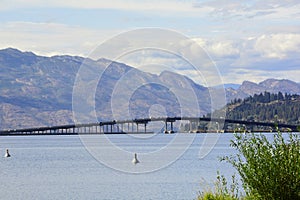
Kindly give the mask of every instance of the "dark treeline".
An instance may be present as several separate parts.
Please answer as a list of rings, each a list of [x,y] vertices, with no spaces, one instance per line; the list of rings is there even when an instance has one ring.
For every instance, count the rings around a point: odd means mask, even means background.
[[[267,92],[263,92],[265,93],[256,94],[247,98],[243,99],[238,99],[232,100],[227,106],[227,118],[232,119],[252,121],[273,122],[293,124],[300,124],[300,96],[295,94],[283,94],[280,92],[276,94],[271,93]]]

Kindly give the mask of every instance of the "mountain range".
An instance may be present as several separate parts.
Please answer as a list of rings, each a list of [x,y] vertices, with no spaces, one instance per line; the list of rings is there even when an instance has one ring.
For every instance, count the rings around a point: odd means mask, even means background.
[[[82,100],[95,108],[98,120],[122,119],[122,117],[128,117],[135,118],[166,115],[171,116],[182,115],[201,116],[211,111],[210,91],[218,89],[201,86],[188,77],[168,71],[164,71],[158,75],[144,72],[122,63],[115,62],[102,58],[95,60],[77,56],[62,55],[49,57],[35,55],[31,52],[24,52],[11,48],[0,50],[0,129],[23,128],[37,126],[47,126],[74,123],[72,107],[74,84],[78,78],[78,73],[83,63],[89,69],[87,77],[95,77],[95,71],[99,70],[104,73],[98,79],[85,80],[88,86],[97,81],[94,101],[87,98]],[[300,94],[300,84],[289,80],[268,79],[259,83],[245,81],[240,85],[225,85],[227,103],[234,99],[242,98],[267,91],[273,93],[281,92],[285,93]]]

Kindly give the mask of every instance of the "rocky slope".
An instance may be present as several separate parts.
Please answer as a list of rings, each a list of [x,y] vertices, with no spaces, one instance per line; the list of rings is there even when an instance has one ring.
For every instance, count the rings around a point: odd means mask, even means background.
[[[83,88],[84,95],[86,91],[95,93],[94,101],[83,95],[82,102],[86,102],[92,107],[95,105],[96,112],[98,120],[104,120],[128,118],[135,118],[166,115],[171,116],[181,115],[200,116],[211,111],[209,89],[195,83],[190,79],[182,75],[167,71],[162,72],[160,75],[156,75],[144,72],[125,64],[114,62],[104,59],[95,60],[87,59],[82,57],[62,55],[49,57],[39,56],[29,52],[22,52],[16,49],[9,48],[0,50],[0,129],[11,129],[38,126],[45,126],[74,123],[73,118],[72,106],[74,83],[77,75],[82,64],[88,69],[85,73],[86,77],[94,77],[89,80],[80,80],[91,84],[97,81],[97,86],[95,91],[89,91],[91,88]],[[300,94],[300,84],[287,80],[280,80],[270,79],[257,84],[246,80],[241,86],[236,89],[230,87],[226,89],[227,101],[237,98],[243,98],[253,94],[267,91],[276,93],[280,91],[284,93],[295,93]],[[99,81],[95,78],[95,68],[103,72]]]
[[[181,107],[180,103],[185,102],[188,107],[185,111],[186,115],[193,115],[195,104],[198,104],[201,108],[201,113],[197,113],[197,115],[206,113],[209,109],[209,94],[207,88],[199,86],[186,77],[169,72],[164,72],[160,76],[146,73],[121,63],[113,62],[105,59],[93,60],[85,59],[81,57],[71,56],[58,56],[48,57],[38,56],[30,52],[22,52],[16,49],[9,48],[9,49],[0,50],[0,67],[1,71],[0,78],[0,129],[10,129],[37,126],[46,126],[73,123],[72,102],[72,97],[74,82],[79,69],[83,62],[89,70],[88,72],[93,77],[94,69],[101,69],[103,73],[98,83],[95,93],[95,102],[87,100],[88,104],[92,105],[94,102],[98,120],[120,119],[124,117],[124,112],[129,112],[130,118],[150,117],[150,110],[157,105],[164,108],[164,112],[158,112],[157,115],[161,114],[172,116],[181,114]],[[189,95],[183,95],[187,93],[192,93],[203,98],[199,101],[191,101]],[[130,94],[129,98],[127,108],[121,100]],[[83,80],[91,83],[97,80]],[[132,88],[137,84],[138,88]]]

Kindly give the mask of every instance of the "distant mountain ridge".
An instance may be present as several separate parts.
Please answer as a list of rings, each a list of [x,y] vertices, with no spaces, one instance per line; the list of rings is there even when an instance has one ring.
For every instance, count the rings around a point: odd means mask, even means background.
[[[268,79],[259,83],[255,83],[250,81],[245,81],[236,89],[230,88],[226,88],[227,100],[230,101],[233,99],[243,99],[247,97],[252,96],[256,94],[264,93],[266,91],[272,93],[276,93],[280,92],[290,94],[300,94],[300,84],[290,80],[284,79],[279,80],[277,79]]]
[[[159,75],[155,75],[141,71],[122,63],[112,62],[106,59],[92,60],[81,57],[68,55],[47,57],[43,56],[38,56],[30,52],[22,52],[16,49],[9,48],[0,51],[0,68],[1,72],[0,77],[0,129],[22,128],[36,126],[47,126],[74,123],[72,109],[72,97],[73,87],[77,72],[83,62],[91,70],[87,73],[94,73],[92,69],[99,68],[105,70],[100,79],[95,94],[95,99],[97,116],[99,120],[109,120],[117,118],[123,118],[122,113],[124,108],[121,104],[112,114],[111,105],[114,89],[126,74],[130,73],[130,80],[124,84],[125,88],[117,97],[121,99],[122,95],[126,95],[131,86],[138,80],[142,87],[138,88],[132,95],[130,101],[129,110],[131,118],[149,117],[149,110],[153,110],[152,114],[161,114],[172,116],[180,115],[181,110],[179,100],[175,98],[173,92],[185,91],[189,90],[199,96],[199,102],[191,102],[190,97],[182,95],[181,101],[185,102],[190,105],[191,109],[185,111],[193,116],[195,103],[201,107],[201,112],[196,115],[204,114],[210,110],[209,93],[207,88],[197,85],[190,79],[181,75],[169,72],[164,72]],[[152,109],[152,105],[160,105],[165,108],[165,111]],[[192,85],[188,89],[186,85]],[[109,62],[110,66],[106,68]],[[91,104],[94,102],[87,102]]]
[[[238,84],[228,83],[230,84],[224,84],[224,88],[228,89],[227,88],[237,89],[242,85]]]
[[[0,129],[22,128],[36,126],[45,126],[74,123],[72,109],[72,94],[75,77],[83,61],[92,70],[94,66],[103,69],[112,61],[106,59],[92,60],[77,56],[60,55],[50,57],[38,56],[31,52],[24,52],[11,48],[0,50]],[[108,120],[117,117],[122,118],[123,108],[121,104],[112,114],[111,107],[111,100],[114,89],[125,75],[130,72],[130,80],[136,80],[145,84],[132,94],[129,111],[132,118],[143,117],[149,117],[149,115],[154,113],[172,116],[178,115],[181,111],[180,104],[183,102],[190,107],[185,112],[191,115],[200,115],[205,114],[211,111],[209,88],[197,84],[187,77],[168,71],[164,71],[159,75],[155,75],[141,71],[125,64],[116,62],[112,62],[110,66],[105,70],[100,80],[95,94],[97,115],[99,120]],[[244,98],[256,92],[260,93],[265,91],[276,92],[279,90],[284,93],[293,93],[300,94],[300,84],[287,80],[269,79],[258,84],[246,81],[242,85],[235,89],[230,87],[226,88],[227,101],[237,98]],[[201,113],[195,113],[195,104],[187,94],[195,94],[198,99],[196,103],[199,106]],[[118,94],[120,98],[128,93],[125,92],[134,82],[127,82],[124,86],[125,90]],[[165,111],[159,109],[156,112],[153,105],[160,105],[164,107]],[[181,95],[182,99],[178,99],[174,96],[174,92]]]

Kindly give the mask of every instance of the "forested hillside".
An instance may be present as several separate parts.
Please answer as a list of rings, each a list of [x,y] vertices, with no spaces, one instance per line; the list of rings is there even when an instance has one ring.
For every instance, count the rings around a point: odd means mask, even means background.
[[[234,119],[252,121],[275,122],[281,123],[296,124],[300,124],[300,96],[295,94],[294,95],[288,94],[282,94],[281,92],[274,94],[267,92],[263,92],[265,93],[256,94],[247,98],[243,100],[239,99],[232,100],[227,106],[227,119]]]

